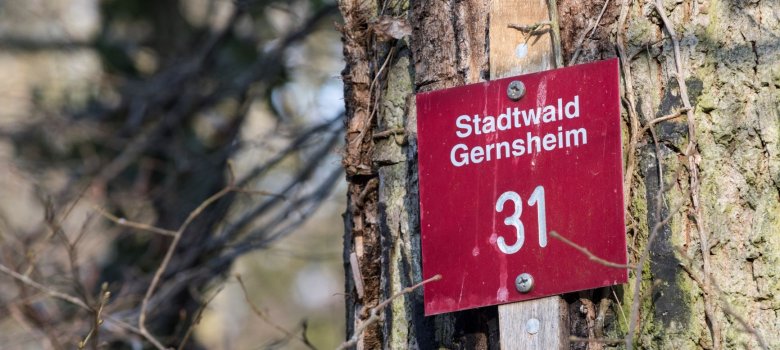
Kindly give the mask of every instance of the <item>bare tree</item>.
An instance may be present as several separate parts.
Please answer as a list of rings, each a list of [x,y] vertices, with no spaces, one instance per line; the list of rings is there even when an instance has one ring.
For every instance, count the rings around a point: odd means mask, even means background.
[[[47,209],[43,224],[27,235],[3,225],[0,255],[0,282],[14,282],[16,292],[1,301],[2,313],[45,335],[51,348],[116,347],[129,344],[158,347],[199,348],[190,334],[209,298],[206,292],[225,279],[233,260],[250,251],[266,248],[302,225],[328,196],[344,172],[328,163],[341,145],[341,112],[319,121],[300,117],[272,96],[290,74],[286,56],[313,33],[332,28],[336,6],[317,2],[236,1],[221,24],[194,25],[183,17],[181,0],[148,2],[101,1],[102,21],[96,37],[86,40],[0,37],[0,47],[17,52],[55,52],[84,49],[97,54],[108,73],[87,104],[47,105],[44,100],[35,107],[40,116],[18,127],[0,131],[3,138],[12,142],[19,167],[40,183],[35,174],[60,172],[67,182],[57,193],[39,184],[40,199]],[[253,107],[260,105],[270,109],[278,119],[265,140],[244,141],[241,136]],[[112,235],[108,257],[101,266],[86,266],[80,256],[96,235]],[[268,158],[251,168],[236,175],[230,161],[243,148],[261,148]],[[63,226],[75,207],[91,202],[92,213],[81,232],[71,232]],[[268,30],[271,10],[306,16],[292,21],[279,33]],[[68,266],[62,267],[54,256],[64,254]],[[291,6],[308,7],[309,11],[292,13]]]

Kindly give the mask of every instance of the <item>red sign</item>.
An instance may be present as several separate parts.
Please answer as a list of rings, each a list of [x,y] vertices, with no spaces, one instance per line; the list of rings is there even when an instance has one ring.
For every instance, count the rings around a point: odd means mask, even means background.
[[[589,256],[549,234],[554,231],[597,257],[619,264],[627,264],[623,205],[618,60],[599,62],[426,93],[417,94],[420,200],[424,279],[441,273],[443,279],[424,285],[426,315],[530,299],[627,282],[627,270],[608,266],[591,260]],[[526,94],[516,102],[508,97],[508,88],[514,80],[525,85]],[[519,289],[515,281],[523,273],[530,275],[534,283],[523,279]]]

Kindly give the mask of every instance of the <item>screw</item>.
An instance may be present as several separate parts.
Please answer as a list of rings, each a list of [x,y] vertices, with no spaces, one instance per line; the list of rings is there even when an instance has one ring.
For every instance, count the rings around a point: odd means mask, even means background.
[[[523,293],[527,293],[531,291],[534,285],[534,281],[532,276],[527,273],[523,273],[518,275],[515,281],[515,285],[518,292]]]
[[[526,91],[524,84],[520,81],[511,81],[507,89],[507,95],[511,100],[516,101],[523,97],[525,95]]]
[[[532,318],[527,321],[526,326],[526,331],[530,334],[536,334],[539,332],[540,328],[540,322],[537,318]]]

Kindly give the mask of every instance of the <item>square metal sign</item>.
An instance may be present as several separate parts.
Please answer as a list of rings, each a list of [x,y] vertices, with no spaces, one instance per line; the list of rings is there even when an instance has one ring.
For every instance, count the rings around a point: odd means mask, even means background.
[[[424,279],[441,273],[443,279],[424,285],[425,315],[520,301],[627,282],[627,270],[608,266],[590,259],[585,253],[550,235],[551,230],[599,258],[618,264],[627,264],[624,220],[618,60],[598,62],[425,93],[416,95],[417,111],[422,252]]]

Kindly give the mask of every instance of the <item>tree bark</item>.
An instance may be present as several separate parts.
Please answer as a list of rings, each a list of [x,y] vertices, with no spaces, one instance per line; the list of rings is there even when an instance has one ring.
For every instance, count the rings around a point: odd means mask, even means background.
[[[699,349],[780,348],[780,285],[777,281],[780,267],[780,126],[778,106],[780,79],[780,31],[776,4],[760,1],[681,0],[641,3],[628,0],[563,0],[558,3],[564,61],[580,63],[617,56],[621,58],[626,178],[627,228],[629,260],[634,265],[627,286],[569,294],[572,336],[617,339],[616,347]],[[345,216],[345,269],[347,273],[348,339],[358,329],[357,348],[498,348],[495,307],[424,318],[421,289],[397,298],[384,311],[382,320],[363,331],[358,328],[368,317],[368,309],[421,279],[416,158],[416,119],[413,93],[488,80],[487,39],[489,0],[412,1],[408,4],[343,0],[340,5],[344,19],[345,86],[348,130],[344,164],[347,169],[349,208]],[[389,18],[410,23],[412,35],[397,39],[383,39],[380,22]],[[612,345],[572,341],[572,349],[594,349]],[[351,266],[349,255],[355,255],[358,266]]]

